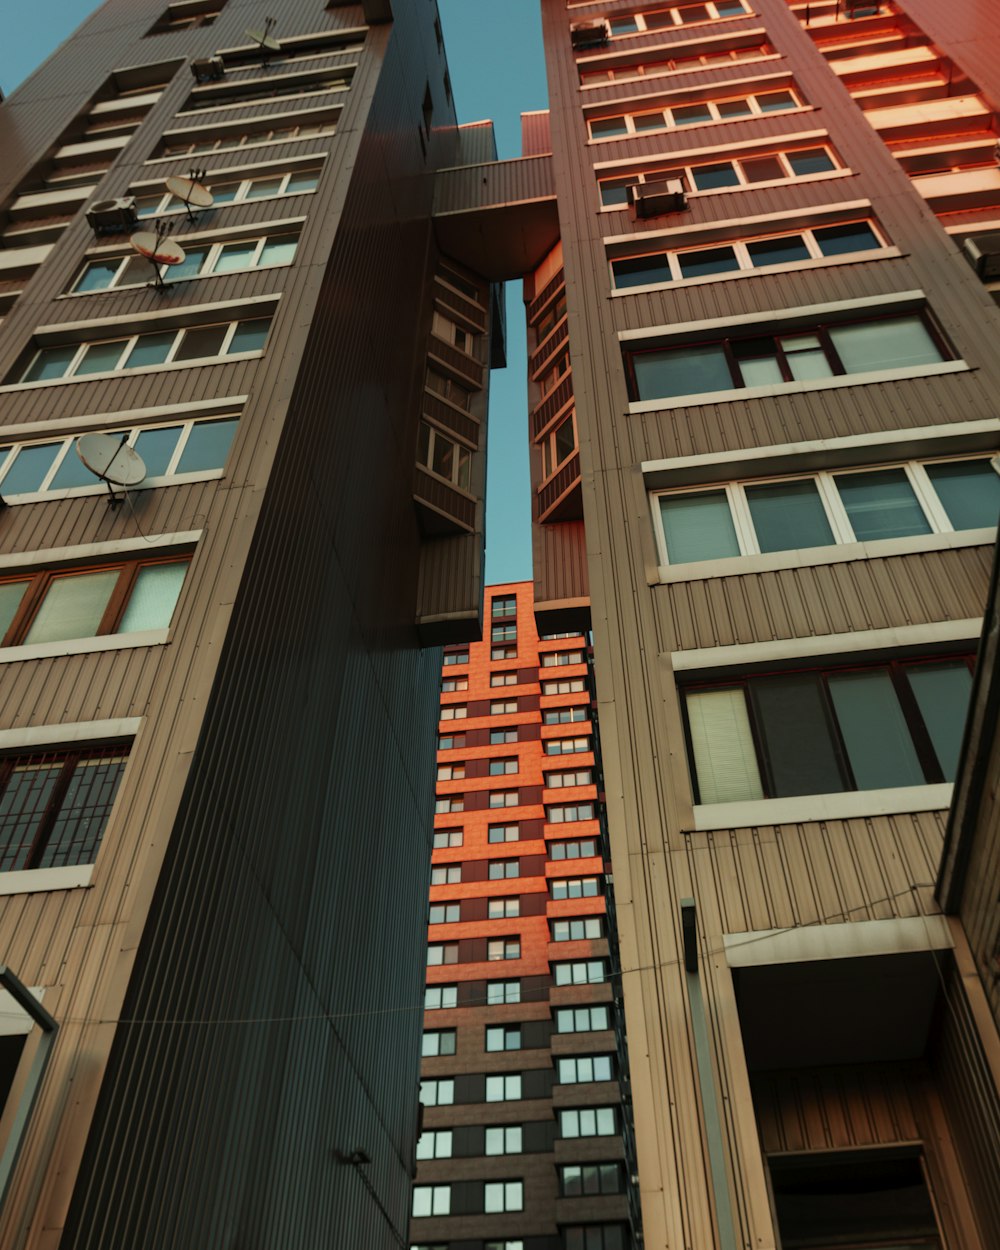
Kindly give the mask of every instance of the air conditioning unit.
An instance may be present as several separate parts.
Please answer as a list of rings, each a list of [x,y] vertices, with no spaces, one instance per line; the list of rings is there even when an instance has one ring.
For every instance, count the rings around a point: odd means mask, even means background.
[[[137,224],[136,202],[134,197],[119,197],[119,198],[93,202],[87,211],[86,216],[88,223],[97,235],[127,232]]]
[[[604,19],[597,19],[584,22],[576,23],[571,26],[571,43],[574,50],[585,50],[605,46],[610,36],[608,24]]]
[[[220,80],[224,77],[225,69],[222,57],[217,55],[210,57],[192,60],[190,64],[191,72],[198,83],[202,83]]]
[[[661,181],[633,184],[628,189],[628,198],[633,220],[650,218],[656,216],[685,210],[688,206],[683,182],[678,178]]]
[[[982,281],[1000,280],[1000,233],[966,238],[963,244],[963,250],[967,258]]]

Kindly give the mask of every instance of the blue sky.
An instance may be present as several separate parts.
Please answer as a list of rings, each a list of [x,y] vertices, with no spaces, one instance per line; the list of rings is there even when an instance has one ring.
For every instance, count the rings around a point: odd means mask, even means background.
[[[520,156],[520,113],[547,107],[538,0],[438,0],[460,123],[491,117],[495,123],[500,159]],[[531,573],[525,333],[521,283],[509,283],[507,293],[508,367],[492,374],[491,390],[487,501],[487,580],[492,583],[528,579]],[[0,47],[0,86],[7,95],[99,6],[92,0],[44,0],[37,4],[18,5],[17,19],[9,23]]]

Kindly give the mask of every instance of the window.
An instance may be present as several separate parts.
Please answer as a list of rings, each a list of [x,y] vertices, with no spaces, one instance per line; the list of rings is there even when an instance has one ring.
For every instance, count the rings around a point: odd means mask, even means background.
[[[987,458],[973,458],[814,474],[802,477],[733,483],[718,489],[671,492],[655,495],[663,549],[670,564],[829,545],[872,541],[995,526],[1000,509],[1000,479]]]
[[[563,350],[537,375],[536,380],[541,399],[547,397],[569,373],[570,367],[569,354],[567,350]]]
[[[584,663],[584,656],[582,651],[573,651],[569,652],[554,652],[542,653],[540,657],[540,663],[542,667],[560,666]]]
[[[539,317],[535,325],[535,338],[536,346],[540,345],[563,319],[567,312],[567,303],[564,289]]]
[[[594,984],[603,982],[607,975],[607,961],[603,959],[572,961],[551,964],[555,986]]]
[[[494,1213],[513,1212],[523,1210],[523,1181],[486,1181],[484,1185],[484,1213]]]
[[[494,673],[490,675],[490,687],[496,687],[509,686],[518,684],[518,675],[516,671],[506,671]]]
[[[441,708],[440,719],[443,721],[455,719],[463,719],[467,717],[467,707],[464,705],[456,705],[448,705]]]
[[[485,1048],[487,1052],[509,1051],[520,1050],[522,1046],[521,1031],[520,1026],[487,1026],[485,1036]]]
[[[466,665],[469,661],[469,651],[459,651],[445,652],[442,661],[444,666],[459,665]]]
[[[692,52],[681,56],[659,60],[629,62],[617,62],[611,65],[595,65],[589,62],[582,62],[579,67],[579,75],[582,86],[597,86],[610,81],[626,81],[646,77],[659,77],[667,74],[696,71],[702,68],[744,61],[754,61],[775,55],[775,49],[768,43],[745,42],[734,45],[735,41],[727,41],[727,46],[721,49],[715,44],[702,44],[710,49],[703,52]]]
[[[595,815],[594,805],[590,803],[579,803],[575,804],[555,805],[546,808],[546,818],[549,823],[562,823],[593,819]]]
[[[487,982],[487,1005],[515,1004],[521,1002],[521,988],[519,980],[495,980]]]
[[[450,781],[461,780],[465,778],[465,764],[456,764],[454,765],[442,765],[437,768],[437,781]]]
[[[502,661],[516,658],[517,654],[517,650],[516,645],[506,645],[497,646],[491,647],[490,657],[491,661]]]
[[[444,1078],[442,1079],[424,1079],[420,1083],[419,1101],[425,1106],[435,1106],[452,1105],[454,1101],[454,1078]]]
[[[8,378],[9,382],[30,383],[49,382],[166,365],[173,365],[259,353],[263,350],[271,322],[269,317],[264,317],[125,335],[116,338],[42,347],[34,355],[19,377]]]
[[[518,704],[516,699],[514,700],[490,702],[490,715],[496,715],[515,714],[518,710]]]
[[[519,840],[519,825],[515,824],[509,824],[507,825],[490,825],[488,831],[488,843],[514,842]]]
[[[424,1004],[425,1010],[437,1010],[457,1007],[457,985],[430,985],[425,988],[425,1000]]]
[[[555,920],[551,921],[551,941],[556,942],[599,939],[605,937],[602,917],[580,917],[578,918]]]
[[[491,614],[493,619],[516,616],[516,596],[512,595],[508,596],[496,596],[492,599],[491,608]]]
[[[715,99],[632,113],[593,117],[589,121],[591,138],[639,134],[683,126],[724,122],[802,107],[802,102],[797,93],[789,89],[782,89],[753,94]]]
[[[611,34],[613,38],[623,35],[667,29],[692,23],[746,15],[748,11],[741,0],[709,0],[705,3],[689,4],[614,17],[610,19]]]
[[[442,849],[452,847],[463,846],[463,830],[459,829],[442,829],[434,831],[433,838],[433,845],[434,849]]]
[[[168,628],[190,561],[189,555],[182,558],[131,561],[121,564],[26,573],[0,582],[0,646],[39,644]]]
[[[0,872],[78,866],[94,863],[127,761],[128,747],[122,746],[84,748],[72,751],[0,756]]]
[[[511,642],[516,640],[517,634],[517,628],[516,623],[507,623],[498,625],[494,624],[491,628],[491,641],[495,643],[498,642]]]
[[[429,925],[458,922],[460,918],[460,904],[455,903],[447,904],[431,904],[429,911]]]
[[[427,966],[436,966],[444,964],[453,964],[458,962],[458,943],[444,943],[442,944],[429,944],[427,951]]]
[[[493,809],[497,808],[519,806],[519,792],[516,790],[508,791],[490,791],[488,800],[489,808]]]
[[[563,466],[577,450],[577,441],[574,415],[570,414],[567,418],[558,424],[551,432],[544,436],[539,445],[541,450],[542,478],[548,478]]]
[[[465,411],[469,411],[471,406],[472,392],[464,386],[448,376],[428,366],[425,377],[425,387],[436,395],[446,400]]]
[[[507,1126],[485,1127],[485,1145],[484,1152],[486,1156],[508,1155],[519,1154],[523,1152],[523,1130],[521,1125],[505,1125]]]
[[[610,1055],[587,1055],[572,1057],[558,1057],[557,1062],[557,1078],[559,1083],[564,1084],[601,1082],[613,1080],[615,1073],[614,1057]]]
[[[184,241],[185,260],[179,265],[172,266],[162,275],[169,284],[204,276],[291,264],[295,257],[299,236],[297,230],[269,236],[245,237],[233,241],[201,244]],[[69,290],[74,294],[125,287],[148,286],[153,283],[155,266],[143,257],[131,252],[127,255],[89,259]]]
[[[561,1231],[563,1250],[629,1250],[632,1244],[626,1224],[588,1224],[575,1226],[562,1226]]]
[[[500,758],[489,760],[489,776],[516,774],[519,770],[518,760],[515,758]]]
[[[420,421],[417,457],[418,464],[464,491],[470,490],[472,451],[427,422]]]
[[[487,961],[496,961],[520,959],[520,942],[517,936],[492,939],[487,942]]]
[[[542,681],[541,686],[541,692],[543,696],[550,696],[585,692],[586,688],[585,680],[581,677],[556,681]],[[569,719],[585,719],[586,717],[573,716]],[[559,709],[560,713],[566,709]],[[574,712],[578,709],[570,709]]]
[[[319,182],[320,168],[312,167],[299,169],[283,174],[263,174],[247,178],[217,182],[213,179],[208,185],[214,200],[213,209],[232,204],[314,191]],[[135,195],[137,216],[141,219],[188,211],[183,202],[171,194],[158,191],[146,193],[140,189]]]
[[[586,1196],[598,1194],[615,1194],[624,1192],[624,1180],[621,1164],[616,1162],[603,1163],[562,1165],[559,1169],[560,1192],[563,1196],[572,1197]]]
[[[544,743],[545,753],[549,755],[556,755],[588,752],[592,749],[590,740],[587,736],[563,739],[546,739]]]
[[[416,1147],[416,1158],[420,1160],[452,1157],[453,1149],[452,1130],[429,1130],[425,1129],[418,1140]]]
[[[180,0],[170,4],[151,29],[147,32],[147,36],[176,32],[180,30],[211,26],[225,5],[226,0]]]
[[[610,1010],[607,1005],[559,1008],[555,1012],[556,1033],[572,1033],[596,1031],[608,1031],[611,1027]]]
[[[431,874],[431,885],[457,884],[461,882],[462,869],[460,864],[442,865],[432,867]]]
[[[705,278],[729,273],[765,269],[779,265],[841,257],[883,248],[887,245],[870,221],[862,220],[825,227],[665,252],[658,252],[611,259],[613,285],[618,289]]]
[[[490,861],[488,867],[488,880],[512,879],[520,877],[520,859],[495,860]]]
[[[656,400],[696,394],[810,381],[840,375],[876,373],[939,363],[949,358],[923,315],[914,314],[844,323],[823,324],[783,334],[740,335],[718,341],[636,351],[628,357],[632,400]]]
[[[549,858],[555,861],[569,859],[596,857],[599,853],[596,839],[582,839],[573,841],[551,842],[548,845]]]
[[[590,1108],[558,1110],[560,1134],[563,1138],[571,1138],[597,1136],[614,1136],[617,1132],[617,1112],[615,1107],[596,1107]]]
[[[465,734],[451,734],[438,737],[438,750],[449,750],[463,748],[466,746]]]
[[[474,334],[443,313],[435,309],[432,315],[432,333],[437,337],[450,345],[470,355],[474,354],[475,338]]]
[[[670,178],[681,179],[690,194],[708,193],[828,174],[842,168],[829,146],[818,146],[744,156],[705,164],[646,167],[633,173],[600,179],[599,185],[601,202],[604,207],[625,207],[628,203],[628,187],[637,183],[657,182]]]
[[[464,811],[464,797],[460,796],[451,796],[436,799],[435,806],[435,814],[459,813]]]
[[[522,1096],[522,1081],[521,1074],[503,1074],[486,1076],[486,1086],[485,1101],[490,1102],[521,1100]]]
[[[954,780],[971,684],[971,656],[762,675],[686,692],[688,731],[699,803],[710,803],[918,785]]]
[[[243,148],[288,142],[335,134],[336,122],[331,115],[328,119],[303,122],[276,127],[268,127],[250,122],[245,123],[246,129],[241,131],[231,127],[168,132],[164,137],[163,143],[154,159],[164,160],[187,156],[197,156],[236,150]],[[288,113],[286,117],[309,116],[308,113]]]
[[[517,727],[507,728],[494,730],[490,730],[489,737],[490,745],[496,745],[514,743],[518,741],[518,731]]]
[[[467,676],[444,679],[441,683],[441,689],[443,693],[449,693],[468,690],[469,686],[469,680]]]
[[[552,772],[544,774],[545,786],[548,788],[563,788],[590,785],[593,781],[593,775],[590,768],[576,771]]]
[[[518,897],[512,898],[492,898],[488,900],[488,919],[518,918],[520,914],[520,901]]]
[[[456,1030],[452,1029],[442,1030],[425,1031],[422,1036],[422,1046],[421,1053],[422,1057],[433,1057],[445,1055],[454,1055],[456,1050]]]
[[[550,893],[553,900],[561,900],[600,896],[603,892],[602,885],[602,879],[598,877],[582,877],[574,878],[567,877],[550,879]]]
[[[583,722],[589,720],[589,708],[581,706],[551,709],[543,711],[543,724],[548,725]],[[561,683],[545,683],[549,685],[556,685]],[[542,693],[558,693],[556,691]],[[580,685],[584,684],[581,679]]]
[[[413,1218],[449,1215],[450,1212],[451,1190],[450,1185],[414,1185],[413,1192],[412,1214]]]

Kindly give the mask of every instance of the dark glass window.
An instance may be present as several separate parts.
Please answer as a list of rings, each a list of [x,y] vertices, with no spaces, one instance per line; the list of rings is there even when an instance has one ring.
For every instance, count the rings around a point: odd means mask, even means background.
[[[711,122],[713,118],[712,113],[707,104],[695,104],[691,105],[673,107],[670,111],[675,125],[697,124]]]
[[[955,529],[963,529],[995,526],[1000,512],[1000,477],[987,459],[965,460],[926,465],[926,470],[949,519]]]
[[[837,758],[837,747],[818,684],[813,674],[792,674],[774,676],[750,683],[751,695],[761,729],[761,747],[767,769],[771,777],[774,797],[841,791],[845,788]]]
[[[708,249],[680,252],[677,257],[682,276],[688,278],[732,271],[740,268],[734,249],[730,245]]]
[[[883,246],[869,225],[863,221],[841,225],[814,229],[813,234],[823,255],[830,256],[859,251],[876,249]]]
[[[806,548],[832,544],[834,538],[814,481],[809,479],[746,487],[746,495],[761,552],[767,552]]]
[[[810,255],[802,236],[797,235],[761,240],[747,244],[747,250],[755,267],[760,267],[797,261],[808,260]]]
[[[821,172],[827,172],[837,168],[825,149],[821,148],[796,150],[787,154],[787,159],[795,175],[799,177]]]
[[[710,190],[730,186],[740,185],[740,180],[733,164],[729,162],[699,166],[692,168],[692,176],[697,190]]]
[[[904,470],[899,468],[872,472],[837,475],[835,480],[856,537],[860,541],[865,541],[929,533],[931,527],[915,495]]]
[[[612,261],[612,268],[614,276],[614,283],[617,288],[623,288],[667,282],[672,278],[666,255],[661,253],[655,255],[627,258]]]
[[[591,124],[591,133],[594,138],[624,135],[628,133],[628,127],[624,116],[615,116],[610,118],[592,119]]]

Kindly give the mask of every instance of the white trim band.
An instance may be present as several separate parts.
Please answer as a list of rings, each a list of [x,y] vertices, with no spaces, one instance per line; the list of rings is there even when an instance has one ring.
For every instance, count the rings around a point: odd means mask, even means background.
[[[791,929],[778,929],[723,935],[727,962],[730,967],[744,967],[895,954],[953,948],[953,942],[946,918],[940,915],[795,926]]]
[[[953,791],[952,782],[930,785],[747,801],[693,806],[694,831],[703,832],[788,824],[819,823],[930,811],[948,811]]]

